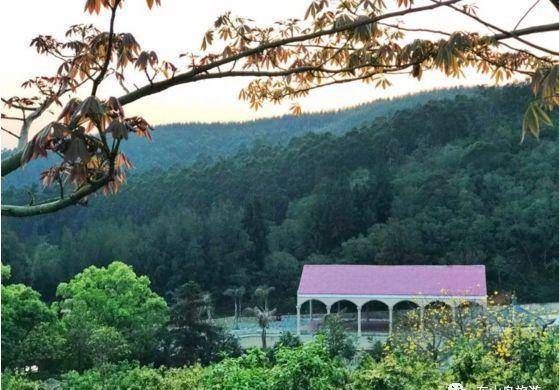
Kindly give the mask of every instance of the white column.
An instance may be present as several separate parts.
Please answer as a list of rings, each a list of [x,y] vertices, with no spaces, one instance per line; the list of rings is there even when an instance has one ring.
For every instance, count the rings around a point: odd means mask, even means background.
[[[456,306],[453,305],[451,308],[452,308],[452,319],[454,323],[456,320]]]
[[[299,336],[301,335],[300,322],[300,306],[298,306],[296,307],[297,311],[297,336]]]
[[[419,307],[420,311],[420,329],[423,329],[424,317],[424,306],[421,306]]]
[[[312,322],[313,318],[312,302],[312,301],[311,299],[309,302],[309,313],[310,319]]]
[[[389,311],[389,334],[392,334],[393,328],[393,306],[389,305],[388,307]]]
[[[326,307],[327,311],[328,316],[331,312],[331,305],[327,305]]]
[[[358,324],[357,328],[358,332],[358,337],[361,337],[361,312],[362,306],[358,305],[357,308],[357,318]]]

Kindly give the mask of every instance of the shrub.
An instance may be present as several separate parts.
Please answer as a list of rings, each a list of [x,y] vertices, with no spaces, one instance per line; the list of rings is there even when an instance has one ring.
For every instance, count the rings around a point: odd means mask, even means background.
[[[2,389],[7,390],[41,390],[42,388],[39,381],[33,381],[23,374],[19,373],[11,373],[6,371],[2,373],[2,377],[1,381],[2,385]]]
[[[438,365],[429,359],[417,354],[407,354],[396,352],[392,352],[387,354],[383,360],[379,362],[375,362],[372,358],[366,358],[361,367],[355,374],[354,389],[381,390],[430,390],[440,388],[442,384],[449,383],[445,376],[444,371],[439,370]]]
[[[318,336],[316,340],[294,349],[282,348],[276,353],[276,363],[271,370],[270,383],[270,389],[275,389],[279,390],[288,389],[314,390],[325,389],[338,389],[351,388],[349,369],[343,363],[338,357],[331,357],[328,344],[326,340],[323,336]]]
[[[492,387],[539,385],[541,389],[559,389],[559,333],[550,331],[546,332],[533,328],[509,328],[490,341],[464,337],[452,345],[451,354],[444,363],[434,360],[420,348],[413,347],[421,340],[412,338],[406,343],[392,339],[384,346],[379,360],[365,354],[358,366],[349,365],[345,358],[331,353],[332,348],[325,335],[318,335],[314,341],[295,347],[278,346],[273,361],[264,350],[253,349],[241,357],[231,358],[203,367],[199,364],[177,368],[141,366],[137,363],[105,364],[81,373],[72,371],[58,378],[62,389],[75,390],[137,390],[235,390],[239,389],[272,390],[328,390],[332,389],[379,390],[428,390],[444,388],[451,382],[460,382],[468,389],[474,389],[481,385]],[[46,383],[31,379],[21,373],[5,372],[2,378],[3,388],[9,390],[31,390],[47,388]]]
[[[325,325],[319,333],[324,336],[326,347],[330,357],[339,357],[351,360],[355,356],[356,350],[355,341],[346,334],[342,320],[338,315],[330,315],[326,317]]]

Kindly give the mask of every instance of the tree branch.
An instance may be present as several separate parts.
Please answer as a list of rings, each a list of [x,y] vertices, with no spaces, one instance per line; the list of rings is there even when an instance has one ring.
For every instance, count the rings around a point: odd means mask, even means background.
[[[378,66],[371,62],[348,68],[342,67],[338,64],[331,68],[324,67],[328,60],[323,63],[284,69],[276,64],[252,70],[250,66],[244,70],[235,70],[237,62],[244,59],[250,60],[252,56],[265,54],[270,50],[293,44],[303,45],[320,41],[321,37],[333,35],[337,39],[336,34],[376,23],[388,19],[431,10],[445,6],[460,12],[499,32],[487,38],[498,41],[512,38],[538,49],[554,54],[556,53],[526,41],[519,37],[525,35],[559,30],[559,23],[537,26],[511,31],[501,29],[455,6],[461,0],[433,1],[432,4],[402,9],[376,16],[359,18],[351,23],[340,25],[336,23],[333,27],[318,31],[307,30],[297,35],[258,44],[254,47],[242,51],[228,57],[210,56],[206,58],[221,58],[212,62],[197,66],[192,66],[190,70],[165,80],[156,82],[148,76],[149,84],[134,91],[128,92],[119,98],[120,104],[125,105],[139,99],[165,90],[173,86],[209,79],[232,77],[276,77],[308,72],[313,78],[314,84],[300,90],[293,90],[294,94],[302,93],[312,89],[356,80],[369,79],[375,75],[374,71],[356,76],[347,72],[367,66],[372,67]],[[112,148],[108,159],[110,164],[109,173],[102,179],[79,188],[69,196],[35,205],[24,206],[2,205],[2,215],[9,216],[24,217],[54,212],[74,204],[111,182],[114,171],[114,161],[118,145]],[[105,57],[97,75],[93,80],[92,95],[96,95],[98,87],[107,75],[111,60],[114,43],[114,23],[118,6],[121,0],[115,0],[111,14],[110,29]],[[48,98],[24,120],[20,141],[24,146],[27,141],[27,136],[31,122],[41,115],[60,93],[66,90],[65,85],[55,96]],[[2,178],[20,167],[23,149],[2,161]],[[384,67],[386,74],[397,74],[397,70],[410,66],[410,64],[379,64],[378,67]],[[406,29],[410,31],[423,31],[446,35],[444,31],[421,29]],[[234,64],[229,71],[223,71],[221,66]],[[103,133],[101,136],[106,152],[108,148]],[[559,0],[550,0],[555,4],[559,4]],[[334,76],[341,73],[342,77],[338,79]]]
[[[215,74],[208,76],[195,78],[195,76],[212,69],[225,64],[234,62],[246,57],[283,45],[304,41],[321,36],[330,34],[348,29],[354,28],[359,25],[372,23],[381,20],[398,16],[412,12],[419,12],[457,2],[459,0],[453,0],[448,2],[436,3],[429,6],[419,7],[385,14],[368,20],[364,22],[354,23],[345,28],[332,29],[320,31],[300,36],[287,38],[261,45],[256,48],[250,49],[231,57],[216,61],[207,65],[198,67],[189,71],[166,80],[161,81],[141,87],[120,97],[119,101],[123,105],[133,102],[142,98],[165,90],[171,87],[178,85],[209,78],[218,78]],[[517,37],[537,33],[553,31],[559,31],[559,23],[553,23],[551,24],[534,26],[514,31],[513,37]],[[21,151],[2,161],[2,177],[19,168],[20,167]],[[503,32],[489,37],[497,41],[510,38],[512,33],[508,32]],[[252,73],[245,76],[258,76]]]
[[[1,130],[9,134],[18,139],[20,138],[20,136],[7,129],[3,127],[1,127]]]
[[[559,10],[559,0],[549,0],[552,4],[557,10],[558,12]]]
[[[207,65],[199,67],[190,71],[176,76],[169,79],[157,82],[141,87],[130,93],[125,94],[118,99],[123,106],[147,96],[163,91],[174,86],[204,79],[204,77],[200,77],[196,78],[197,75],[227,63],[235,61],[264,51],[279,46],[291,43],[304,41],[324,35],[332,34],[332,30],[339,32],[340,29],[331,29],[301,36],[289,38],[262,45],[257,48],[251,49],[225,59],[219,60]],[[512,38],[517,38],[521,36],[537,33],[553,31],[559,31],[559,23],[553,23],[551,24],[534,26],[509,32],[504,31],[488,37],[496,41]],[[372,18],[376,21],[393,17],[395,13],[391,13]],[[437,3],[437,5],[448,5],[445,3]],[[247,74],[247,76],[254,76],[254,74]],[[413,8],[409,10],[418,10]],[[210,78],[217,78],[215,76]]]
[[[50,97],[45,100],[41,105],[25,118],[21,127],[19,136],[18,149],[23,149],[28,141],[29,131],[32,123],[43,114],[54,101],[55,99],[54,97]],[[3,177],[5,172],[2,172]]]
[[[21,165],[21,158],[23,154],[23,150],[19,150],[19,151],[15,153],[9,157],[2,160],[1,167],[1,176],[3,177],[18,169]]]
[[[110,179],[108,176],[96,182],[88,184],[73,192],[70,196],[52,201],[35,205],[26,206],[8,205],[1,205],[1,216],[23,217],[27,217],[45,214],[55,212],[72,205],[79,203],[79,201],[97,191],[109,182]]]
[[[528,15],[536,6],[541,0],[536,0],[528,9],[519,20],[513,29],[514,30],[515,30],[519,27],[522,22]]]
[[[106,75],[112,54],[112,49],[114,38],[114,26],[116,14],[116,11],[121,0],[116,0],[111,10],[111,14],[109,34],[109,39],[106,52],[105,58],[101,68],[100,72],[95,80],[94,79],[91,95],[95,96],[99,85],[105,76]]]
[[[437,2],[430,5],[391,12],[370,18],[366,18],[343,26],[301,35],[282,39],[266,43],[245,51],[211,63],[206,65],[197,67],[188,72],[176,76],[172,78],[144,86],[135,91],[120,97],[118,101],[123,105],[133,102],[141,98],[167,89],[173,86],[190,82],[191,78],[201,73],[203,73],[218,67],[265,51],[292,43],[302,42],[328,35],[336,34],[340,32],[352,30],[358,27],[374,23],[382,20],[435,9],[444,6],[448,6],[456,3],[462,0],[450,0],[442,2]]]
[[[503,31],[498,34],[493,35],[491,38],[498,41],[499,40],[508,39],[532,34],[539,33],[554,31],[559,31],[559,23],[551,23],[551,24],[531,26],[531,27],[515,30],[511,32]]]
[[[491,29],[498,31],[500,33],[493,36],[493,40],[498,40],[510,38],[511,39],[515,39],[531,47],[553,55],[559,55],[559,52],[554,51],[528,41],[519,36],[533,33],[558,30],[559,28],[559,23],[542,26],[536,26],[520,30],[508,31],[488,22],[473,14],[463,9],[456,7],[452,4],[447,4],[446,6],[470,18]],[[538,30],[538,28],[547,27],[551,29],[545,30]],[[436,0],[432,0],[433,2],[441,4]]]
[[[38,108],[39,107],[32,107],[24,106],[14,103],[9,103],[7,99],[1,98],[1,101],[7,105],[8,105],[15,108],[26,111],[32,111]]]

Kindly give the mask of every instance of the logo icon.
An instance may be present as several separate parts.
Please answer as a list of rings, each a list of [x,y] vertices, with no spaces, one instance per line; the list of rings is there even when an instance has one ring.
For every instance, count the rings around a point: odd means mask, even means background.
[[[465,389],[462,384],[458,383],[452,383],[448,386],[447,390],[465,390]]]

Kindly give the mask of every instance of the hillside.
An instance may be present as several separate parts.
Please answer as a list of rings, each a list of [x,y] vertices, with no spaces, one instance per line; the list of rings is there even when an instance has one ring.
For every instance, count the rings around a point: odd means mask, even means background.
[[[155,169],[181,168],[196,162],[209,163],[251,147],[257,142],[272,144],[285,144],[291,139],[310,132],[323,133],[342,134],[377,117],[389,115],[400,109],[412,107],[427,101],[449,98],[458,93],[466,94],[470,93],[470,89],[458,89],[436,90],[394,99],[380,100],[341,110],[295,116],[290,115],[274,118],[243,122],[217,123],[178,123],[156,126],[156,130],[153,134],[154,142],[148,142],[145,138],[131,137],[124,146],[125,153],[134,163],[135,169],[130,172],[131,175]],[[41,172],[56,162],[57,158],[33,160],[24,170],[15,172],[3,179],[3,187],[14,186],[18,187],[36,185]]]
[[[132,264],[137,272],[149,276],[156,291],[165,294],[191,278],[212,294],[220,312],[230,305],[222,293],[227,287],[243,285],[250,290],[261,283],[276,287],[274,302],[283,311],[292,310],[301,264],[337,262],[376,264],[487,264],[489,289],[514,291],[522,301],[556,301],[559,278],[559,242],[555,233],[559,227],[559,149],[557,145],[558,126],[545,129],[540,140],[528,139],[520,145],[520,128],[529,91],[522,85],[504,88],[478,89],[454,97],[401,109],[353,129],[354,123],[330,122],[336,131],[308,134],[280,142],[261,142],[211,164],[200,161],[193,166],[166,170],[160,168],[134,175],[121,193],[113,197],[92,199],[87,207],[75,207],[56,214],[25,220],[3,219],[3,257],[12,267],[13,279],[29,284],[51,298],[56,285],[90,264],[105,265],[116,259]],[[14,189],[3,192],[5,199],[24,201],[26,195]],[[268,122],[278,129],[285,119]]]

